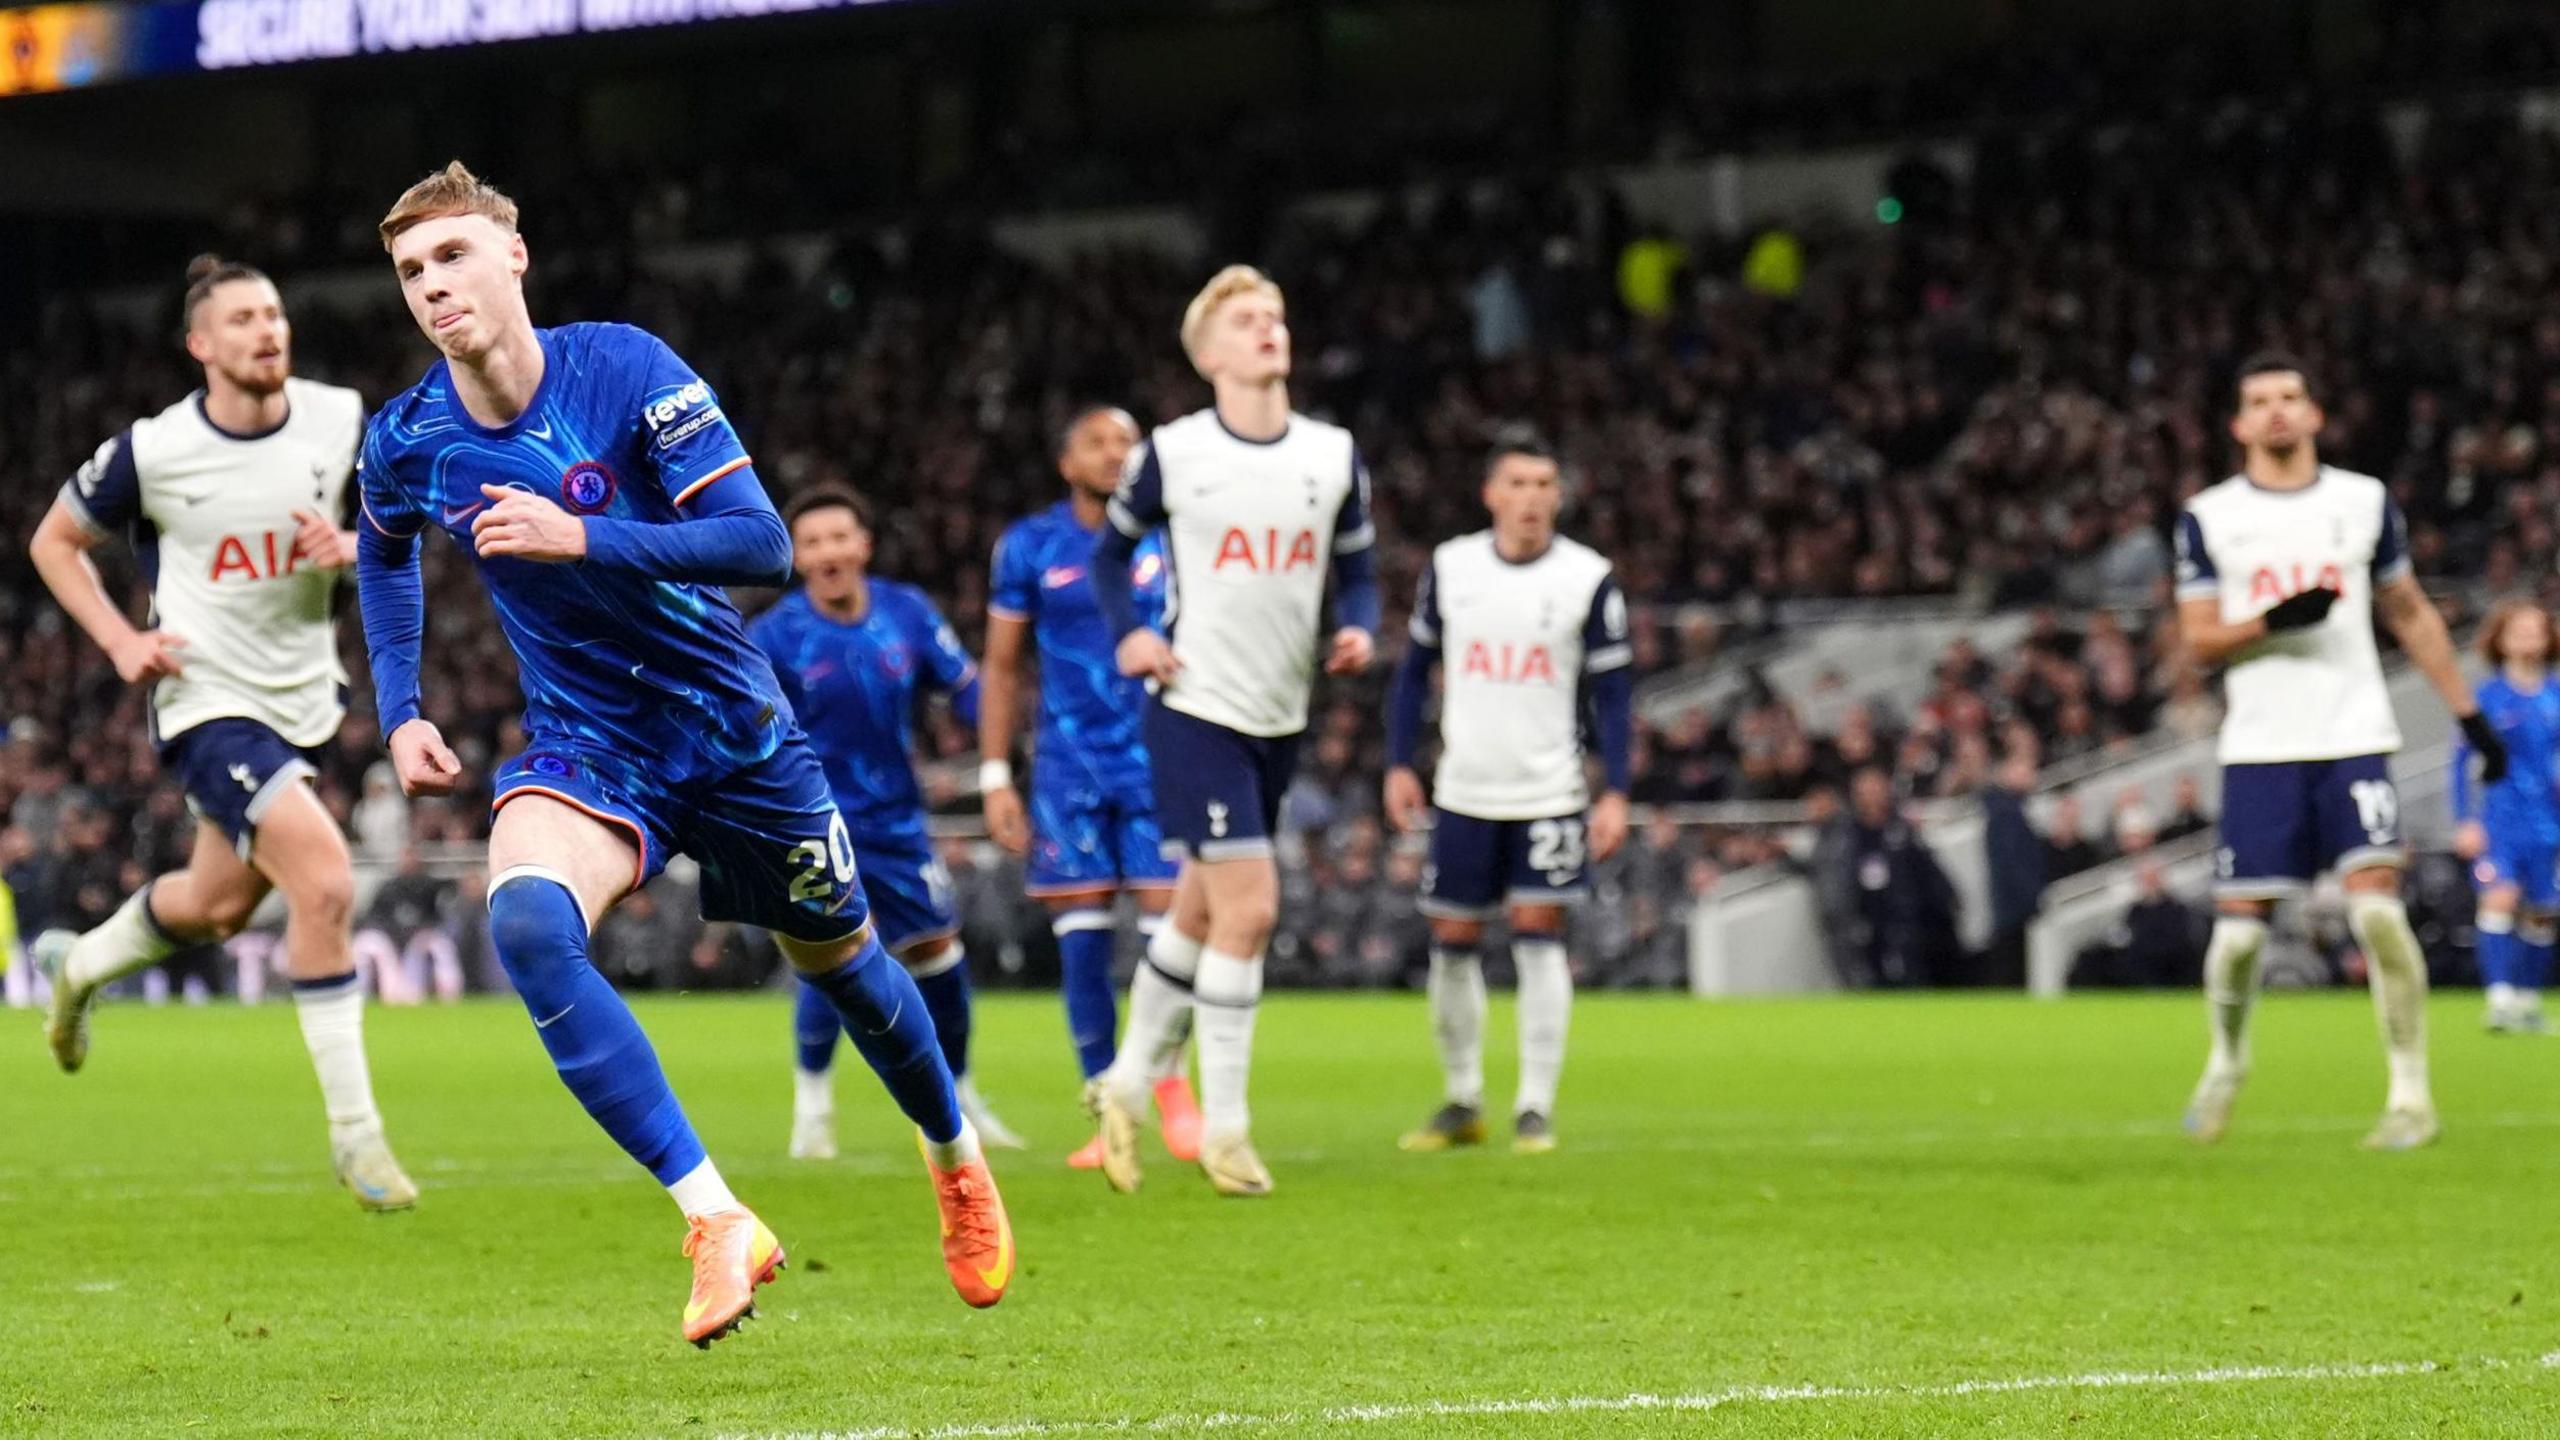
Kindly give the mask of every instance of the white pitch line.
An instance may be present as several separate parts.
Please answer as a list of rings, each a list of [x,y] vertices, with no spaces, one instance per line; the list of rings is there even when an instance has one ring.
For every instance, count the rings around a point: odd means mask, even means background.
[[[2503,1370],[2529,1364],[2560,1369],[2560,1350],[2528,1362],[2486,1357],[2448,1366],[2431,1361],[2228,1367],[2180,1371],[2115,1371],[1973,1380],[1933,1384],[1742,1386],[1698,1393],[1547,1397],[1367,1404],[1265,1414],[1228,1412],[1103,1420],[1023,1421],[918,1427],[890,1425],[848,1429],[723,1435],[720,1440],[1027,1440],[1100,1434],[1179,1434],[1298,1425],[1341,1426],[1427,1420],[1669,1411],[1696,1412],[1739,1406],[1851,1400],[1922,1400],[2047,1391],[2184,1387],[2402,1378],[2454,1370]]]

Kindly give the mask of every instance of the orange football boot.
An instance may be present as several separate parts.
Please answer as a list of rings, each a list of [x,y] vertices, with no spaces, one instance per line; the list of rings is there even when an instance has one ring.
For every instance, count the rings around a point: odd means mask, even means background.
[[[945,1172],[932,1161],[929,1150],[925,1158],[939,1205],[943,1253],[949,1277],[963,1300],[974,1308],[990,1308],[1003,1298],[1015,1270],[1015,1245],[1008,1218],[990,1170],[982,1157]]]
[[[1081,1171],[1097,1170],[1103,1167],[1104,1151],[1102,1137],[1098,1134],[1068,1157],[1066,1163],[1070,1169]]]
[[[1178,1161],[1192,1164],[1199,1159],[1203,1126],[1203,1118],[1190,1083],[1181,1073],[1161,1078],[1154,1086],[1154,1100],[1158,1111],[1162,1138],[1169,1153]]]
[[[692,1294],[683,1312],[684,1338],[702,1349],[739,1328],[754,1312],[754,1288],[772,1281],[786,1263],[786,1253],[776,1236],[748,1210],[742,1208],[691,1217],[683,1251],[694,1266]]]

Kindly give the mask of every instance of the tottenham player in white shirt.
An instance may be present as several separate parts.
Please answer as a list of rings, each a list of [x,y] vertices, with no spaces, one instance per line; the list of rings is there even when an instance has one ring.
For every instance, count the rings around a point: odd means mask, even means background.
[[[1514,1151],[1535,1154],[1554,1148],[1553,1115],[1573,993],[1564,944],[1566,906],[1587,892],[1587,861],[1611,857],[1626,839],[1631,759],[1631,662],[1626,606],[1606,558],[1555,530],[1564,495],[1557,459],[1533,441],[1515,438],[1496,446],[1482,490],[1493,526],[1436,548],[1414,604],[1409,648],[1390,692],[1384,807],[1396,827],[1413,832],[1431,811],[1431,862],[1422,903],[1433,931],[1428,990],[1445,1080],[1445,1104],[1400,1145],[1408,1151],[1436,1151],[1484,1140],[1482,1048],[1487,1000],[1479,956],[1486,921],[1507,908],[1518,984],[1519,1083],[1514,1112]],[[1433,669],[1443,669],[1442,753],[1428,802],[1415,756]],[[1586,705],[1606,784],[1596,803],[1590,798],[1584,740]]]
[[[289,915],[284,945],[302,1030],[321,1086],[337,1176],[365,1209],[406,1209],[418,1195],[384,1140],[362,1037],[362,993],[351,953],[352,871],[345,839],[309,784],[313,754],[338,731],[344,691],[330,607],[355,542],[337,525],[365,416],[356,392],[290,377],[290,325],[275,286],[256,269],[203,256],[189,268],[185,347],[203,369],[204,388],[107,442],[64,489],[29,544],[36,569],[65,611],[112,659],[125,682],[151,685],[151,718],[164,763],[183,780],[199,822],[188,868],[152,880],[93,931],[39,936],[34,951],[55,977],[46,1037],[61,1068],[76,1071],[87,1057],[90,1007],[100,986],[189,946],[238,934],[271,888],[283,891]],[[105,590],[87,552],[116,533],[130,533],[153,579],[152,629],[134,627]]]
[[[2481,753],[2488,780],[2504,774],[2505,750],[2462,676],[2446,627],[2411,571],[2403,519],[2380,480],[2320,464],[2315,442],[2324,419],[2298,362],[2268,354],[2243,364],[2231,432],[2244,448],[2243,471],[2192,498],[2178,522],[2178,598],[2182,635],[2202,662],[2226,664],[2227,713],[2219,745],[2224,777],[2217,915],[2204,966],[2211,1052],[2184,1119],[2189,1134],[2207,1144],[2222,1137],[2249,1064],[2247,1026],[2271,904],[2334,867],[2347,894],[2351,929],[2364,952],[2389,1065],[2385,1113],[2363,1143],[2368,1149],[2406,1150],[2430,1143],[2439,1129],[2428,1078],[2425,960],[2400,899],[2399,805],[2387,764],[2400,742],[2373,634],[2376,610]]]
[[[1290,781],[1319,657],[1328,673],[1351,674],[1370,664],[1379,610],[1365,468],[1350,434],[1289,408],[1290,339],[1281,291],[1256,269],[1232,265],[1215,276],[1187,307],[1180,334],[1190,360],[1214,390],[1215,406],[1161,427],[1134,453],[1088,567],[1123,673],[1153,680],[1144,732],[1166,851],[1182,859],[1170,923],[1157,933],[1133,982],[1122,1042],[1111,1066],[1087,1087],[1100,1127],[1105,1178],[1124,1193],[1140,1183],[1136,1132],[1150,1087],[1195,1017],[1203,1122],[1200,1163],[1215,1189],[1228,1196],[1267,1195],[1273,1180],[1249,1140],[1246,1089],[1263,954],[1276,919],[1279,883],[1272,843],[1279,801]],[[1164,635],[1140,625],[1132,602],[1130,561],[1140,540],[1163,527],[1171,577]],[[1318,644],[1328,573],[1336,580],[1335,630]]]

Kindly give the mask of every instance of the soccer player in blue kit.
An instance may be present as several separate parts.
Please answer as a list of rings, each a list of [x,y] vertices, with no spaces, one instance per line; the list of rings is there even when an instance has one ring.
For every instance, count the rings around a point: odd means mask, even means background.
[[[2540,1001],[2552,964],[2555,912],[2560,912],[2560,687],[2552,672],[2553,631],[2549,615],[2531,600],[2513,599],[2494,607],[2479,631],[2480,655],[2495,671],[2475,688],[2480,709],[2505,746],[2511,762],[2504,778],[2475,786],[2470,772],[2475,748],[2458,739],[2450,768],[2457,853],[2471,864],[2478,895],[2478,958],[2486,995],[2485,1025],[2492,1033],[2541,1033],[2549,1027]]]
[[[914,770],[912,724],[920,689],[947,696],[962,723],[976,724],[979,692],[977,668],[941,614],[921,589],[870,575],[874,529],[866,501],[850,490],[821,486],[794,497],[786,512],[795,568],[803,583],[750,623],[749,636],[769,659],[823,768],[861,860],[861,886],[885,946],[914,979],[931,1017],[964,1113],[986,1145],[1019,1149],[1023,1144],[986,1106],[969,1080],[970,987],[949,872],[932,850],[925,799]],[[816,985],[800,986],[794,1020],[798,1054],[791,1154],[806,1159],[834,1158],[832,1067],[840,1025],[837,1009]]]
[[[700,1346],[735,1330],[784,1259],[782,1244],[730,1191],[673,1095],[645,1033],[586,953],[594,920],[681,850],[700,863],[703,915],[770,928],[797,972],[826,994],[900,1106],[916,1123],[939,1205],[946,1272],[968,1304],[996,1304],[1015,1268],[1012,1232],[913,979],[882,948],[859,886],[849,832],[769,663],[752,645],[724,584],[780,584],[789,572],[789,541],[714,393],[659,339],[610,324],[535,329],[522,290],[529,262],[514,203],[456,162],[405,191],[378,227],[411,313],[442,357],[369,423],[361,458],[360,600],[382,728],[403,788],[412,795],[452,794],[461,764],[423,713],[418,672],[425,619],[418,536],[434,526],[472,555],[515,657],[526,696],[526,748],[495,775],[488,897],[491,939],[563,1081],[596,1122],[666,1187],[686,1217],[693,1283],[681,1330]]]
[[[995,549],[990,599],[984,699],[980,707],[981,788],[990,835],[1026,862],[1027,889],[1048,907],[1060,951],[1063,999],[1082,1077],[1092,1081],[1115,1060],[1118,1017],[1112,977],[1115,896],[1125,889],[1137,899],[1139,928],[1152,945],[1171,901],[1179,865],[1163,856],[1142,725],[1147,699],[1144,682],[1118,673],[1114,645],[1090,578],[1091,554],[1139,431],[1133,417],[1116,407],[1096,405],[1075,411],[1059,434],[1054,456],[1069,497],[1008,527]],[[1202,1116],[1181,1064],[1178,1043],[1152,1089],[1167,1150],[1186,1164],[1198,1158]],[[1039,666],[1036,745],[1028,808],[1009,761],[1016,719],[1015,691],[1029,639]],[[1140,545],[1131,573],[1132,598],[1145,624],[1161,623],[1167,572],[1159,539]],[[1068,1158],[1071,1169],[1100,1169],[1104,1149],[1098,1135]]]

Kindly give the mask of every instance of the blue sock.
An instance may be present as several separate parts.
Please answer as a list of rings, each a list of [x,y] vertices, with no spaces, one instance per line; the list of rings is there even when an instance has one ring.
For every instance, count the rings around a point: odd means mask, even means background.
[[[929,1141],[945,1144],[958,1137],[962,1124],[952,1078],[934,1033],[933,1022],[915,982],[874,939],[837,969],[822,975],[803,975],[803,979],[832,1002],[857,1050],[879,1076],[902,1111],[920,1127]]]
[[[924,974],[910,972],[931,1019],[946,1067],[956,1080],[969,1074],[969,1043],[973,1020],[970,983],[963,947],[955,940],[950,948],[927,964],[943,967]]]
[[[1064,912],[1052,918],[1061,958],[1063,996],[1072,1041],[1084,1077],[1090,1079],[1108,1068],[1115,1056],[1118,1024],[1117,998],[1111,981],[1115,934],[1107,911],[1083,909]]]
[[[669,1086],[650,1043],[618,993],[589,963],[587,931],[579,904],[566,886],[548,876],[518,871],[502,876],[488,899],[492,942],[564,1083],[596,1122],[662,1183],[671,1185],[704,1163],[706,1154]]]
[[[2513,931],[2514,919],[2512,915],[2484,912],[2477,917],[2477,958],[2483,986],[2513,984],[2517,968],[2518,941]]]
[[[812,1073],[825,1073],[831,1069],[842,1023],[834,1007],[825,994],[805,981],[797,987],[794,1011],[794,1028],[799,1070]]]
[[[2539,992],[2546,987],[2551,975],[2554,952],[2550,922],[2542,920],[2527,920],[2519,929],[2512,967],[2512,982],[2521,990]]]

